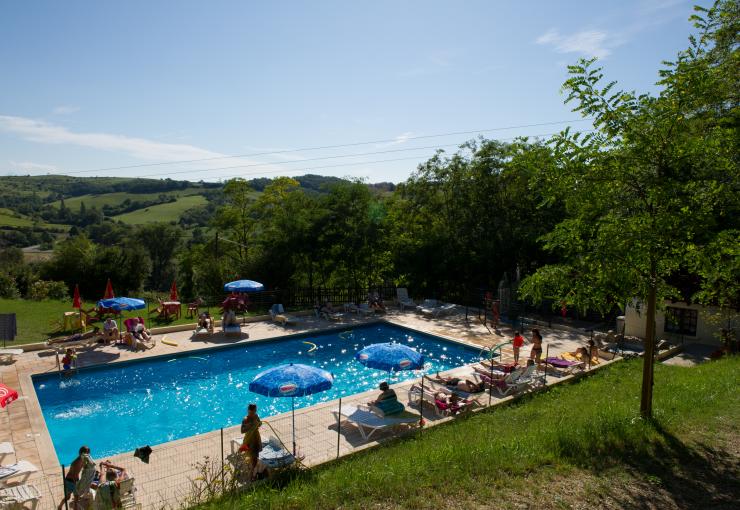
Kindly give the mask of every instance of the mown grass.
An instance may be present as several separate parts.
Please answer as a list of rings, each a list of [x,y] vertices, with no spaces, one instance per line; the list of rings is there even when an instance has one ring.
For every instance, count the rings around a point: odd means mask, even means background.
[[[731,358],[691,368],[656,365],[655,382],[654,421],[644,421],[638,416],[642,361],[637,360],[618,363],[577,383],[558,386],[507,407],[498,408],[425,431],[269,485],[263,485],[239,497],[222,499],[202,506],[200,510],[255,508],[287,509],[302,508],[532,508],[667,507],[691,508],[697,503],[708,509],[714,499],[720,498],[717,509],[737,497],[737,460],[711,462],[692,445],[697,434],[703,439],[702,448],[717,449],[722,460],[721,437],[736,436],[740,419],[740,400],[738,393],[740,359]],[[666,505],[653,506],[640,499],[657,494],[660,483],[668,487]],[[695,464],[701,476],[685,476],[680,469]],[[648,485],[647,495],[636,491],[643,480]]]
[[[72,334],[56,330],[56,324],[62,320],[64,312],[74,311],[71,306],[71,300],[63,301],[50,300],[38,301],[19,299],[0,299],[0,313],[16,313],[18,336],[14,342],[8,342],[8,346],[32,343],[43,342],[50,338]],[[148,308],[138,311],[124,312],[122,316],[124,320],[129,317],[139,316],[144,317],[149,327],[156,327],[195,323],[197,319],[186,317],[187,305],[183,304],[180,318],[171,318],[167,320],[157,318],[156,314],[149,315]],[[220,307],[213,306],[206,308],[201,308],[200,311],[209,311],[213,317],[218,317],[220,313]],[[253,315],[267,313],[263,310],[255,309],[247,315]],[[94,303],[84,302],[82,308],[87,309],[94,307]],[[97,326],[102,328],[102,323],[94,323],[87,326]],[[154,304],[148,304],[153,309],[157,306]]]
[[[164,222],[177,221],[185,211],[193,207],[207,204],[207,199],[201,195],[180,196],[175,202],[156,205],[116,216],[112,217],[116,220],[129,224],[142,224],[156,222]]]

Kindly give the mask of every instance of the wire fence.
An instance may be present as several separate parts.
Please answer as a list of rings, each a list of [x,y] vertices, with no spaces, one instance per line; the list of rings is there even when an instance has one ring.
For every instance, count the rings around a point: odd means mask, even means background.
[[[262,450],[254,470],[248,452],[241,451],[243,436],[238,425],[154,446],[146,463],[130,452],[99,459],[91,452],[103,482],[109,469],[114,472],[120,489],[122,508],[137,508],[150,510],[189,508],[226,494],[248,489],[254,484],[281,471],[308,468],[343,456],[399,435],[422,432],[428,426],[464,417],[494,405],[503,399],[546,384],[557,378],[547,363],[535,368],[525,382],[512,380],[503,357],[497,363],[482,363],[453,370],[456,376],[447,379],[421,373],[420,379],[390,383],[404,409],[400,412],[384,415],[380,409],[382,405],[370,405],[379,392],[350,395],[304,408],[298,397],[294,411],[263,419],[260,429]],[[36,509],[52,510],[63,501],[66,465],[57,470],[37,473],[27,481],[40,495]],[[106,487],[77,484],[78,493],[70,498],[67,508],[105,508],[100,506]],[[588,371],[593,367],[581,364],[580,371]]]

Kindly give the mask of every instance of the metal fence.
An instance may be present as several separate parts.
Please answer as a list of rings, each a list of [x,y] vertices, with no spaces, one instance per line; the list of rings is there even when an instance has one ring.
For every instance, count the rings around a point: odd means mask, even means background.
[[[260,431],[265,449],[281,455],[295,454],[296,462],[288,470],[308,468],[343,456],[387,439],[401,435],[423,433],[426,427],[451,420],[462,419],[496,404],[502,399],[528,389],[544,386],[552,378],[546,365],[532,384],[514,388],[499,382],[492,368],[489,373],[459,372],[463,381],[468,377],[475,382],[490,380],[485,391],[467,395],[448,386],[429,375],[422,375],[420,379],[390,382],[405,410],[384,419],[367,407],[368,401],[378,395],[374,392],[356,395],[346,395],[339,399],[322,401],[319,393],[313,401],[299,401],[295,414],[285,413],[264,419]],[[257,480],[278,474],[281,469],[265,470],[270,463],[269,457],[253,472],[245,454],[238,451],[243,439],[238,425],[154,446],[147,464],[130,452],[105,458],[96,458],[96,462],[105,461],[125,470],[121,477],[129,480],[126,484],[122,481],[124,507],[150,510],[188,508],[224,495],[249,488]],[[64,493],[63,468],[32,476],[27,482],[38,490],[41,497],[36,507],[41,510],[53,510],[62,500]],[[92,501],[96,497],[94,491],[86,490],[80,495],[81,508],[96,508]],[[74,508],[72,497],[67,508]]]

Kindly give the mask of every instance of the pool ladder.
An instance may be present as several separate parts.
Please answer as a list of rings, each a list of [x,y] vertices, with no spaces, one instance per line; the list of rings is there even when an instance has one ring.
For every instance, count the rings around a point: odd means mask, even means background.
[[[512,343],[512,341],[508,341],[489,347],[483,347],[479,353],[479,358],[493,360],[497,355],[501,360],[502,356],[502,352],[501,351],[503,347]],[[486,352],[488,353],[484,358],[484,355]]]

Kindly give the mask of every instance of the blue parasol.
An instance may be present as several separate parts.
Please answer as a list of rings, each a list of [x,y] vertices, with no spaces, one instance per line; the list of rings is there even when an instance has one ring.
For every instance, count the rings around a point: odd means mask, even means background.
[[[231,282],[224,284],[224,291],[229,292],[258,292],[264,290],[264,285],[258,282],[250,280],[239,280]]]
[[[114,297],[116,298],[104,299],[97,302],[97,307],[100,308],[112,309],[116,311],[120,311],[137,310],[145,308],[145,301],[140,299],[124,297]]]
[[[424,364],[424,356],[414,349],[398,343],[378,343],[364,348],[355,355],[355,359],[367,367],[385,371],[416,370],[423,368]]]
[[[333,383],[333,375],[327,371],[308,365],[290,363],[292,364],[273,367],[263,371],[256,376],[249,385],[249,391],[270,397],[292,397],[293,454],[296,455],[295,426],[295,407],[294,402],[295,398],[321,392],[330,389]]]

